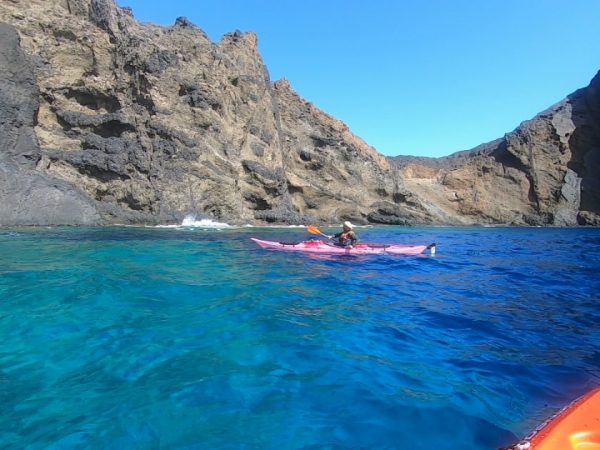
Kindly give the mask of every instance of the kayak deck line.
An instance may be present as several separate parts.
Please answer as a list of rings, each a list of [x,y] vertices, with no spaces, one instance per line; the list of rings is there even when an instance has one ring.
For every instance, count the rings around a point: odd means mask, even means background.
[[[410,245],[388,244],[375,244],[359,243],[352,246],[344,247],[324,242],[320,240],[309,240],[297,242],[281,242],[264,240],[255,238],[250,238],[262,248],[267,249],[289,251],[295,251],[307,253],[336,254],[357,254],[383,254],[406,255],[417,255],[422,254],[429,250],[431,255],[435,255],[436,247],[435,243],[428,245]]]

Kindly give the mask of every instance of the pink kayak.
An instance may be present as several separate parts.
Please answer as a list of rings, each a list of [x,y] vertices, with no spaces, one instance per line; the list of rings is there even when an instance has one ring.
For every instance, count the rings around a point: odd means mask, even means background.
[[[287,251],[298,251],[308,253],[331,254],[340,254],[344,255],[353,254],[384,254],[407,255],[419,255],[430,249],[430,255],[435,255],[435,244],[427,245],[417,245],[411,246],[407,245],[385,244],[368,244],[358,243],[351,248],[338,246],[318,240],[310,240],[294,243],[278,242],[250,238],[262,248]]]

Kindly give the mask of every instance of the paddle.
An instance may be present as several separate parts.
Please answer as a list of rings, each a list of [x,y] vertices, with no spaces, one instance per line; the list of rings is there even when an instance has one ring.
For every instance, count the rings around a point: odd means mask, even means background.
[[[320,235],[327,238],[327,239],[331,239],[330,236],[327,235],[323,233],[314,225],[308,225],[307,227],[307,231],[312,234],[315,234]]]

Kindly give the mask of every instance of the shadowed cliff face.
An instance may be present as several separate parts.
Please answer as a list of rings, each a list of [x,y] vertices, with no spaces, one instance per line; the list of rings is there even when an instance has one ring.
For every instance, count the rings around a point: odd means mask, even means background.
[[[0,138],[0,161],[15,180],[32,176],[68,191],[69,214],[58,208],[52,223],[153,223],[178,222],[189,212],[232,223],[292,223],[353,221],[394,224],[427,223],[597,223],[597,156],[598,97],[589,87],[500,140],[469,153],[424,163],[402,159],[389,161],[349,131],[346,126],[299,97],[285,79],[272,83],[257,49],[256,35],[234,31],[213,44],[204,32],[182,17],[170,28],[137,23],[128,9],[118,8],[112,0],[11,0],[0,5],[0,22],[13,39],[3,40],[7,55],[0,80],[13,94],[3,96],[0,112],[5,133]],[[33,210],[15,215],[16,205],[0,212],[0,225],[46,222]],[[22,203],[23,197],[11,182],[0,179],[0,196],[6,204]]]
[[[6,24],[0,23],[0,226],[13,225],[51,225],[67,223],[77,225],[96,224],[102,221],[87,198],[76,187],[35,170],[41,158],[41,153],[34,132],[34,119],[37,112],[39,92],[34,79],[32,67],[21,50],[19,44],[19,36],[14,28]]]

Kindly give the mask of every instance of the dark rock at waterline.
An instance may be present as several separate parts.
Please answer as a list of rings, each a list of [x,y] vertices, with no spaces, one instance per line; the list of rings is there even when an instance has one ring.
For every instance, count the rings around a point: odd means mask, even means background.
[[[89,225],[101,223],[101,218],[87,197],[78,189],[65,181],[53,178],[35,170],[41,158],[41,154],[34,131],[39,93],[33,73],[32,67],[20,48],[18,35],[14,27],[0,22],[0,216],[0,226],[29,225],[55,225],[60,224]]]
[[[2,205],[0,209],[0,226],[43,225],[59,225],[63,224],[76,225],[97,225],[102,223],[99,214],[83,193],[79,192],[71,185],[60,180],[51,179],[35,171],[26,169],[20,169],[13,165],[4,161],[0,161],[0,199],[2,199]]]

